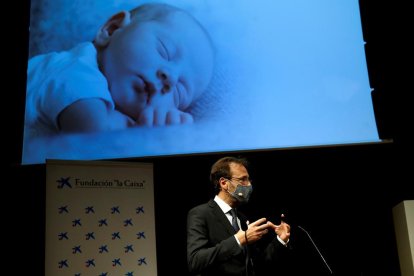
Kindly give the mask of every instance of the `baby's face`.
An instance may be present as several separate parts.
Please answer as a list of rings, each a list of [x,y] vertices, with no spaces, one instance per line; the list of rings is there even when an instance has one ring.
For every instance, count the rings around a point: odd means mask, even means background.
[[[211,78],[213,69],[213,49],[207,36],[196,22],[184,12],[174,12],[164,21],[154,21],[139,22],[132,20],[130,24],[115,31],[112,35],[108,46],[101,53],[100,66],[108,81],[109,87],[117,109],[136,120],[144,108],[151,105],[155,108],[176,108],[184,111],[206,88]]]

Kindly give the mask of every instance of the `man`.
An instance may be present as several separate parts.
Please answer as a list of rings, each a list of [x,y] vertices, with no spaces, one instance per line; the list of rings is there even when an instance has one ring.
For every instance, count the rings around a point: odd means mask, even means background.
[[[259,219],[251,224],[244,215],[237,211],[237,207],[248,202],[252,190],[252,186],[247,169],[247,161],[241,158],[225,157],[220,159],[212,166],[210,180],[215,187],[216,196],[207,203],[197,206],[189,211],[187,221],[187,250],[188,266],[191,273],[207,276],[211,275],[218,276],[225,275],[231,276],[235,275],[245,276],[258,275],[261,269],[265,272],[267,268],[284,267],[291,251],[288,245],[290,234],[290,225],[282,221],[279,226],[263,218]],[[260,246],[263,237],[270,235],[266,233],[276,234],[274,238]],[[232,213],[237,213],[237,218],[233,218]]]

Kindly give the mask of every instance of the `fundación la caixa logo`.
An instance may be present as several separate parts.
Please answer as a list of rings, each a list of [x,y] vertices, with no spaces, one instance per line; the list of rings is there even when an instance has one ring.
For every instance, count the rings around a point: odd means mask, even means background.
[[[69,182],[70,178],[71,177],[60,177],[60,178],[56,180],[57,184],[57,188],[59,189],[68,188],[72,188],[72,184]]]
[[[96,178],[85,179],[77,177],[73,177],[67,176],[69,177],[61,177],[56,180],[57,186],[58,189],[62,189],[69,188],[69,189],[76,188],[114,188],[135,189],[145,189],[146,179],[141,180],[121,179],[94,179]]]

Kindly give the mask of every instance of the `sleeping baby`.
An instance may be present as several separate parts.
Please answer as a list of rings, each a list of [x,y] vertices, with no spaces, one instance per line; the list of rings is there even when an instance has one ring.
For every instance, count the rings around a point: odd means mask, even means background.
[[[56,52],[35,56],[29,60],[28,73],[25,130],[26,138],[53,135],[59,133],[79,133],[121,129],[138,126],[160,126],[193,123],[193,117],[188,111],[189,106],[206,90],[213,73],[214,53],[210,36],[198,21],[184,10],[165,4],[152,3],[140,6],[130,11],[122,11],[110,17],[99,30],[93,42],[84,42],[65,52]]]

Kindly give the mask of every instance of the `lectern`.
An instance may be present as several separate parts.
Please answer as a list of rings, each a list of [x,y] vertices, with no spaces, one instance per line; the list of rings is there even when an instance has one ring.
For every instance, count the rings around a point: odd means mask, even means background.
[[[400,264],[401,274],[403,276],[414,276],[414,200],[406,200],[408,201],[403,201],[396,205],[393,209],[393,216],[397,245]]]

